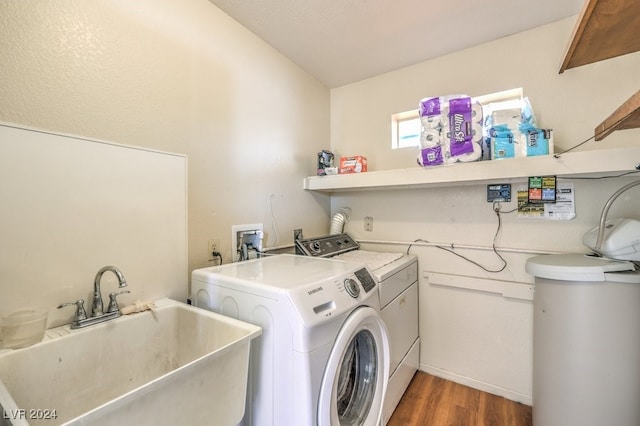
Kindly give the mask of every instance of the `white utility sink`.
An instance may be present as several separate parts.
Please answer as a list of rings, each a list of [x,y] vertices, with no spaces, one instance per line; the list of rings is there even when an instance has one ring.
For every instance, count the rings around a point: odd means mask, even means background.
[[[0,351],[0,402],[2,415],[0,425],[53,424],[85,425],[236,425],[242,418],[244,413],[249,361],[250,341],[262,333],[260,327],[168,299],[156,301],[157,310],[133,314],[82,329],[70,330],[69,325],[48,330],[43,341],[27,348]]]

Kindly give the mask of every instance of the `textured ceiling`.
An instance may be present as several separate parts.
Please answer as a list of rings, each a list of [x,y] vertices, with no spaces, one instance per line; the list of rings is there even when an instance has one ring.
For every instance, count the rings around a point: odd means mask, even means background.
[[[342,0],[209,0],[214,4],[330,88],[337,87],[417,63],[578,14],[584,0]]]

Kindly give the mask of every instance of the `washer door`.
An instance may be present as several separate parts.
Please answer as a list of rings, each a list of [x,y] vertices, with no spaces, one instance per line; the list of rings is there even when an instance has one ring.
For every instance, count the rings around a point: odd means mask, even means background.
[[[318,410],[318,422],[319,426],[356,425],[379,425],[389,372],[389,341],[386,328],[377,311],[370,307],[360,307],[349,315],[338,334],[327,363],[320,391]]]

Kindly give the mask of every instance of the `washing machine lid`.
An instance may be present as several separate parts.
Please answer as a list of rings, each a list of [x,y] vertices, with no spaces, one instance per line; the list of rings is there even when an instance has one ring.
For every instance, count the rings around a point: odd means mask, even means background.
[[[543,255],[533,257],[527,260],[525,270],[530,274],[536,277],[558,280],[569,281],[607,281],[630,282],[629,279],[634,280],[639,278],[637,272],[632,272],[635,268],[633,262],[609,259],[582,254],[561,254],[557,255]]]

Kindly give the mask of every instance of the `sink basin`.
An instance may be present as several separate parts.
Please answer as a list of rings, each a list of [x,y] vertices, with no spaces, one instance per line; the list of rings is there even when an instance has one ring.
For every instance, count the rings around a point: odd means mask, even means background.
[[[82,425],[146,424],[163,425],[188,424],[236,425],[242,418],[244,412],[251,340],[261,334],[260,327],[168,299],[156,300],[157,310],[128,315],[84,329],[70,330],[69,325],[48,330],[42,342],[26,348],[0,351],[0,405],[3,411],[0,425],[55,424]]]

